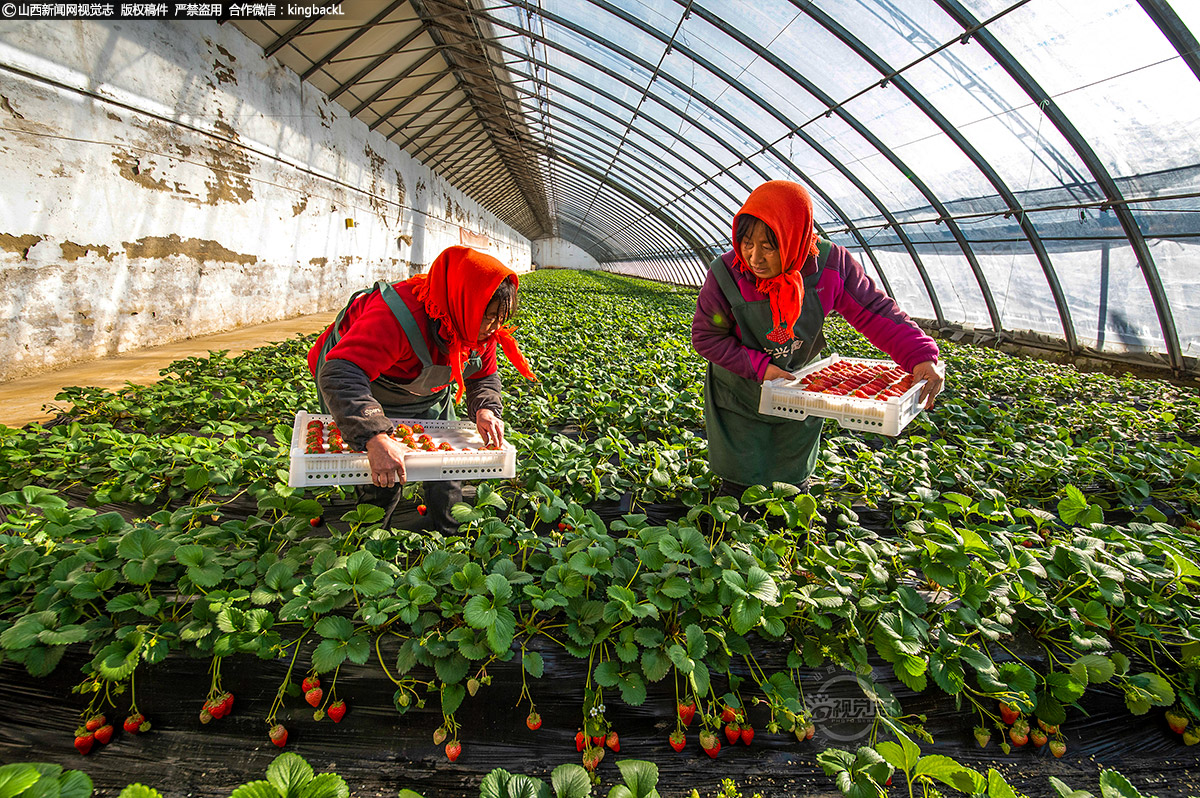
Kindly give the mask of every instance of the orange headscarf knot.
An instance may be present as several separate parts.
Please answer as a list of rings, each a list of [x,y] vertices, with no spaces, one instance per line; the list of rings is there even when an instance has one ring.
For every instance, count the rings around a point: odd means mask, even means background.
[[[449,360],[454,382],[458,387],[455,401],[461,401],[465,391],[463,369],[470,351],[485,342],[476,341],[488,305],[497,289],[505,279],[519,285],[516,273],[491,256],[464,246],[452,246],[443,251],[432,263],[428,273],[413,276],[407,282],[417,299],[422,302],[429,317],[442,322],[450,337],[448,346]],[[523,376],[532,380],[536,378],[513,337],[511,327],[501,329],[494,333],[506,356]]]
[[[781,274],[771,278],[757,280],[757,289],[768,296],[774,327],[767,336],[772,342],[783,343],[794,338],[794,326],[800,315],[804,296],[802,268],[809,255],[818,255],[817,238],[814,227],[813,205],[810,196],[803,186],[792,181],[774,180],[765,183],[754,189],[734,219],[734,241],[735,265],[743,271],[753,274],[741,256],[739,243],[736,239],[737,216],[749,214],[763,221],[776,236],[783,268]]]

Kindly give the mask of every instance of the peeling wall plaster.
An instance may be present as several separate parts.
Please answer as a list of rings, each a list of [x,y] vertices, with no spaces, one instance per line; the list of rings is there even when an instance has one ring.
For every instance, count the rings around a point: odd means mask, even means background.
[[[489,252],[519,272],[531,269],[531,243],[460,191],[395,147],[261,51],[233,27],[214,23],[114,22],[8,22],[0,31],[0,154],[6,165],[0,188],[0,381],[147,346],[340,307],[351,292],[380,278],[399,279],[426,268],[440,250],[460,242],[460,228],[487,238]]]

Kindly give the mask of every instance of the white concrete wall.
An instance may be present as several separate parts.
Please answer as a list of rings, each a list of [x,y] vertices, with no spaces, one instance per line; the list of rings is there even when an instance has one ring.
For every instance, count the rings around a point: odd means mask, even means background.
[[[597,270],[601,268],[598,262],[586,251],[574,244],[560,238],[551,238],[532,241],[532,262],[536,268],[564,268],[586,270]]]
[[[444,247],[460,243],[461,230],[488,236],[487,251],[520,272],[531,268],[531,243],[456,189],[271,59],[232,26],[191,22],[2,22],[0,26],[0,359],[0,381],[76,362],[246,325],[339,308],[353,291],[383,277],[398,279],[425,268]]]

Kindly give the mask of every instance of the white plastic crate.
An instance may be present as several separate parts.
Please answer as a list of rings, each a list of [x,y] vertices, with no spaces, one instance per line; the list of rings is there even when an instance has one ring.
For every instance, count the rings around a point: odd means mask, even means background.
[[[891,436],[897,436],[923,409],[919,396],[925,380],[917,381],[901,395],[884,400],[835,395],[805,390],[799,386],[801,378],[837,362],[845,362],[873,365],[880,364],[897,365],[889,360],[846,358],[833,355],[813,363],[795,373],[796,380],[779,379],[763,382],[759,410],[763,414],[799,420],[812,416],[834,419],[844,428],[868,431]]]
[[[404,458],[407,482],[510,478],[516,475],[516,452],[511,443],[505,441],[499,450],[479,450],[484,444],[473,422],[418,419],[390,419],[393,423],[420,424],[436,442],[448,441],[457,451],[410,451]],[[372,484],[367,454],[360,452],[306,454],[306,433],[308,421],[316,419],[327,425],[333,422],[332,416],[301,411],[296,414],[293,430],[288,485],[293,487]],[[471,451],[462,451],[462,447],[470,447]]]

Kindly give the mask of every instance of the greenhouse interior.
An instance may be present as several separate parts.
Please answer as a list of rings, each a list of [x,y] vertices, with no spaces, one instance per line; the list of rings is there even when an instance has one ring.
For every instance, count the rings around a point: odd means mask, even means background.
[[[3,3],[0,9],[0,509],[0,798],[439,798],[717,798],[941,796],[1200,796],[1200,232],[1200,3],[1196,0],[380,0],[172,3]]]

